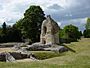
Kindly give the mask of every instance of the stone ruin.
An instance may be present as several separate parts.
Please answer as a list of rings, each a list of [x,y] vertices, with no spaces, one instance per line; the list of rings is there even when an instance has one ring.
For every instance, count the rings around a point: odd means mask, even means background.
[[[37,59],[35,58],[37,57],[33,57],[35,56],[31,53],[27,51],[29,50],[30,51],[41,51],[39,50],[44,51],[48,51],[61,52],[68,51],[68,48],[67,48],[63,46],[58,45],[59,43],[59,36],[58,32],[59,34],[59,29],[60,29],[58,25],[50,16],[49,14],[46,19],[42,22],[41,31],[40,38],[40,42],[34,43],[32,45],[28,45],[28,43],[19,43],[14,46],[13,49],[17,51],[15,52],[1,53],[0,54],[0,61],[13,62],[17,59],[21,59],[28,58],[35,60],[39,60]],[[21,47],[24,45],[28,46],[26,47]]]
[[[40,41],[42,44],[53,44],[51,45],[55,44],[59,44],[59,34],[58,33],[60,28],[56,22],[52,19],[50,15],[46,16],[48,17],[43,21],[41,28],[41,32]]]
[[[29,54],[18,52],[3,52],[1,53],[0,54],[0,61],[5,62],[16,62],[16,60],[24,59],[28,59],[26,58],[33,60],[39,60],[37,59],[36,58],[33,54]]]
[[[59,32],[60,28],[56,22],[52,19],[50,15],[49,14],[43,22],[42,21],[41,31],[40,38],[40,42],[36,43],[31,44],[33,45],[27,45],[28,48],[26,49],[36,51],[38,50],[41,51],[39,50],[44,51],[56,51],[61,52],[68,51],[66,50],[68,49],[63,46],[57,45],[60,44],[59,41]]]
[[[27,47],[23,48],[22,46],[27,45],[26,43],[18,43],[13,45],[15,46],[10,49],[14,50],[14,52],[1,52],[0,55],[0,61],[5,62],[16,62],[17,60],[28,59],[26,58],[33,60],[39,60],[37,59],[36,58],[32,53],[27,50]]]

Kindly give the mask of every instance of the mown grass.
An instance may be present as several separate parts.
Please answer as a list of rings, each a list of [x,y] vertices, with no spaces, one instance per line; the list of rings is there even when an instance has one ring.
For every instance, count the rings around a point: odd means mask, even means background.
[[[66,44],[67,46],[68,47],[75,51],[76,52],[70,51],[66,52],[61,56],[57,57],[44,60],[36,61],[21,62],[9,63],[3,63],[5,62],[1,63],[0,64],[0,68],[90,68],[90,38],[81,38],[83,39],[79,40],[79,42],[73,42],[70,44]]]
[[[39,51],[37,52],[32,52],[37,59],[42,60],[51,58],[56,57],[58,57],[64,55],[64,53],[61,53],[49,51]]]

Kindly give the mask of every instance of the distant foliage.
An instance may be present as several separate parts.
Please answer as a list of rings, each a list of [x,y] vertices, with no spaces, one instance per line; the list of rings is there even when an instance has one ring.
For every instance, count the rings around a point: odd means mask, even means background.
[[[16,21],[16,27],[21,30],[24,38],[29,38],[31,43],[38,42],[40,39],[41,26],[42,22],[45,18],[44,16],[46,15],[44,13],[40,6],[33,6],[35,5],[31,6],[26,10],[24,14],[24,18],[20,19],[17,23]]]
[[[81,31],[78,30],[78,27],[75,26],[70,24],[70,25],[65,26],[63,30],[62,28],[60,31],[60,35],[59,35],[61,40],[63,41],[61,42],[68,42],[66,43],[76,41],[79,39],[80,39],[80,38],[82,35]]]
[[[85,38],[90,38],[90,18],[88,18],[87,21],[86,25],[86,29],[84,30],[83,34]]]
[[[86,30],[89,29],[90,29],[90,18],[88,18],[87,21],[86,26]]]
[[[16,28],[13,26],[12,27],[10,26],[8,27],[5,22],[4,22],[2,26],[2,28],[0,28],[0,43],[11,42],[21,42],[22,40],[22,36],[21,31]]]
[[[5,21],[2,26],[2,34],[6,34],[7,32],[7,27]]]
[[[84,30],[83,34],[85,38],[90,38],[90,29],[86,29],[88,30]]]
[[[22,37],[21,30],[17,29],[14,25],[12,27],[8,29],[7,36],[9,41],[12,42],[21,42],[22,41]]]

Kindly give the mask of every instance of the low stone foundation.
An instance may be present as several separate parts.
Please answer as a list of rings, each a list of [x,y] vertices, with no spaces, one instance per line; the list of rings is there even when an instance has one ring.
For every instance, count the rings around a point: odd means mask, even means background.
[[[30,58],[32,56],[34,58],[32,55],[33,54],[23,54],[19,52],[2,52],[4,53],[0,53],[0,61],[7,62],[15,62],[15,60],[23,59]]]

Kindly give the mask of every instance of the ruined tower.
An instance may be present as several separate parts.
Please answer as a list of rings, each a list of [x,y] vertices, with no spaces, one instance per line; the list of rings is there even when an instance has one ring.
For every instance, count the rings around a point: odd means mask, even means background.
[[[59,27],[57,23],[56,23],[50,16],[49,14],[45,20],[44,20],[42,24],[41,29],[40,42],[43,44],[59,44],[59,36],[58,31],[59,33]]]

